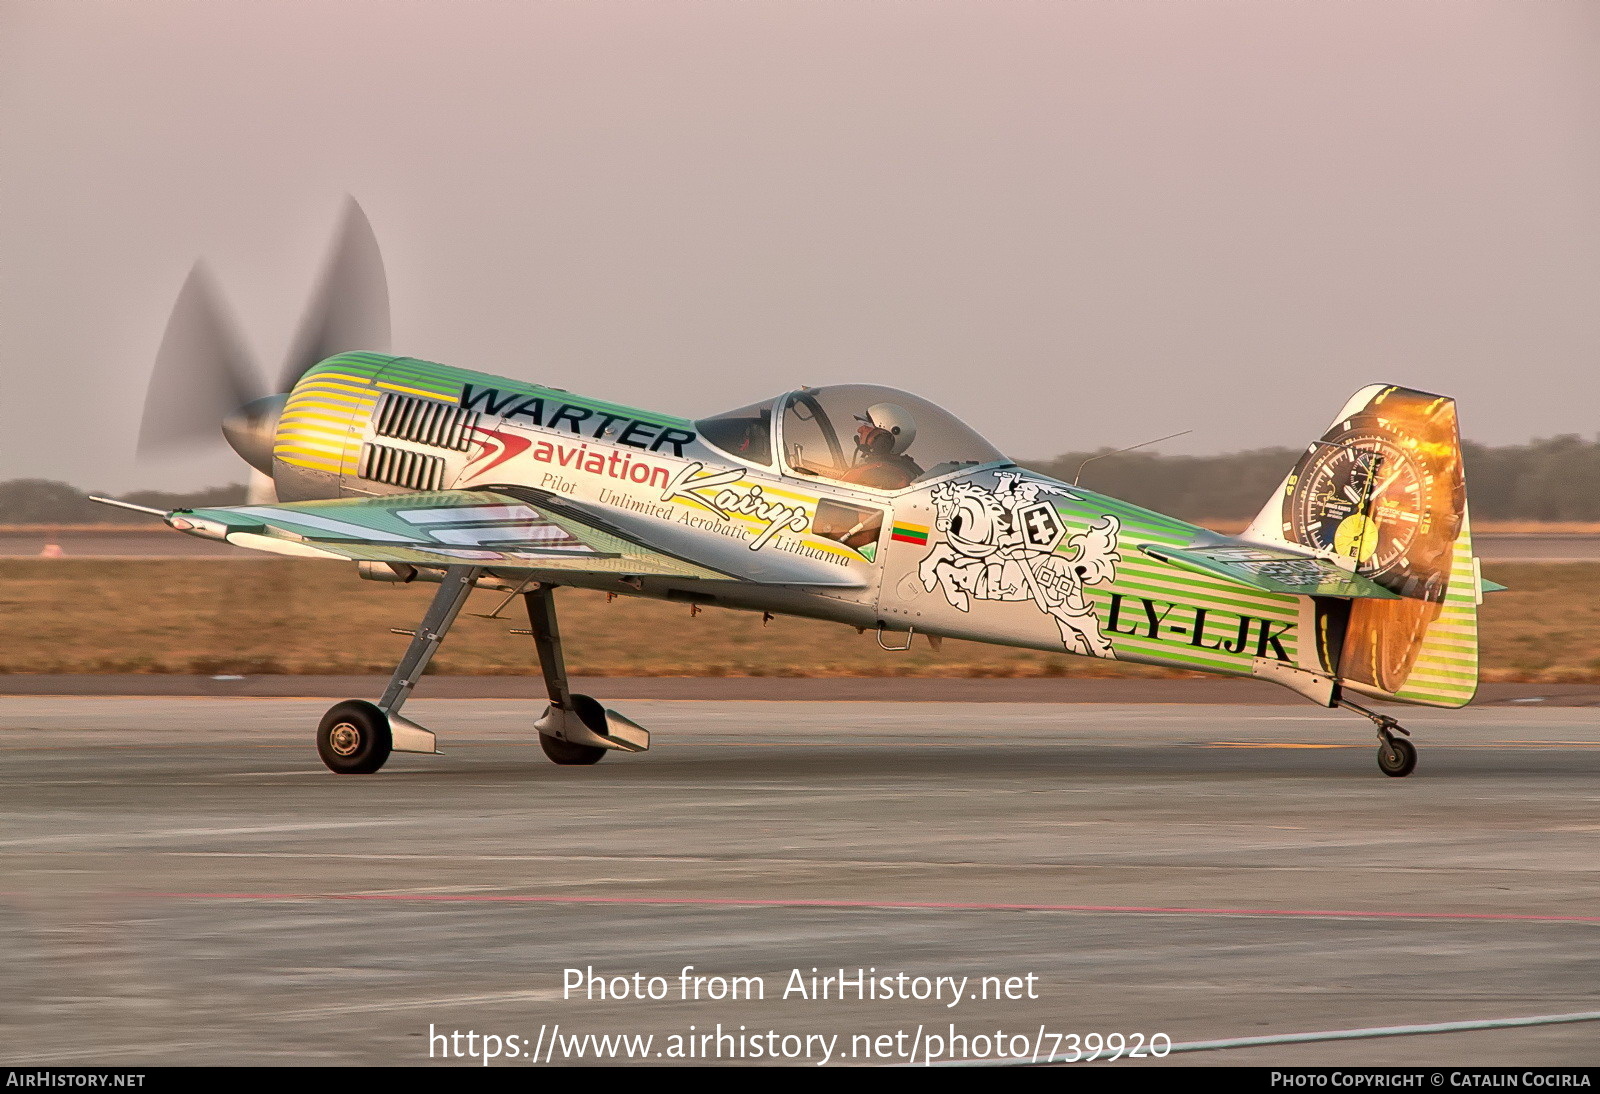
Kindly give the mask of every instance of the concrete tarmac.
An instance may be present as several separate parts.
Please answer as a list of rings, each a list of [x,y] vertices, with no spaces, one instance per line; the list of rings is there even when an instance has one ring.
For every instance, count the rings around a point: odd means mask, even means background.
[[[1068,1051],[1071,1034],[1165,1034],[1176,1042],[1600,1011],[1600,729],[1590,708],[1521,705],[1404,713],[1422,753],[1417,773],[1399,781],[1379,774],[1366,722],[1305,706],[630,700],[614,705],[656,733],[652,751],[570,769],[546,762],[529,727],[540,705],[527,699],[416,699],[406,714],[439,732],[444,756],[397,756],[376,776],[333,776],[316,759],[310,735],[326,703],[310,699],[15,696],[0,699],[0,1020],[8,1063],[129,1066],[184,1063],[426,1063],[489,1032],[521,1051],[573,1063],[573,1035],[650,1034],[645,1062],[670,1063],[674,1035],[730,1039],[675,1044],[728,1053],[832,1051],[832,1062],[889,1063],[937,1035],[952,1056],[992,1056],[994,1041]],[[1167,1063],[1487,1065],[1600,1064],[1600,1022],[1183,1053]],[[804,998],[784,988],[870,968],[892,995],[921,983],[898,975],[967,978],[961,999]],[[660,976],[663,1000],[563,997],[567,968],[608,977]],[[695,977],[740,977],[761,999],[680,996]]]

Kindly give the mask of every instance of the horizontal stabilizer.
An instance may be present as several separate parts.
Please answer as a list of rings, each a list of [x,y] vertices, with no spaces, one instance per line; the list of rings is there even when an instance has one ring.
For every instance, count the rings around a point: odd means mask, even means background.
[[[1255,544],[1229,544],[1181,549],[1147,544],[1139,548],[1147,555],[1181,568],[1223,577],[1250,588],[1283,594],[1345,598],[1400,599],[1370,579],[1350,571],[1331,560]]]

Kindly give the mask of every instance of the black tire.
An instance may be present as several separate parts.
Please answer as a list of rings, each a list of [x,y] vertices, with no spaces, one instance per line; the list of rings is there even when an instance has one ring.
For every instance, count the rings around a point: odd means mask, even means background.
[[[323,717],[318,727],[317,744],[319,756],[328,768],[339,774],[370,774],[379,770],[391,755],[392,739],[388,718],[382,710],[370,702],[359,700],[348,700],[335,705]]]
[[[540,733],[541,747],[549,759],[558,765],[575,766],[586,766],[598,763],[611,750],[600,746],[592,746],[567,741]],[[590,730],[603,735],[606,730],[606,719],[604,707],[592,697],[575,693],[571,698],[572,706],[571,710]]]
[[[598,763],[610,750],[602,747],[584,745],[565,741],[540,733],[539,738],[542,749],[549,759],[559,765],[587,766]]]
[[[1409,741],[1402,738],[1392,738],[1380,746],[1377,753],[1378,765],[1385,775],[1397,778],[1408,776],[1415,769],[1418,755],[1415,746]]]

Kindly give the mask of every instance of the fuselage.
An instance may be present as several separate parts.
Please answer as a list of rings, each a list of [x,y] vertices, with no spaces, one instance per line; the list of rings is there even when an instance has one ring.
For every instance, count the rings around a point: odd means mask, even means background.
[[[764,462],[714,446],[691,421],[527,383],[407,358],[350,352],[313,367],[289,395],[275,433],[273,470],[281,501],[515,486],[574,500],[602,512],[616,526],[750,580],[721,582],[573,574],[565,583],[613,592],[815,617],[859,627],[971,640],[1232,675],[1252,675],[1259,660],[1301,664],[1301,634],[1311,617],[1308,598],[1259,592],[1160,562],[1140,549],[1145,545],[1178,547],[1219,538],[1203,528],[994,460],[888,490],[795,474],[787,465],[780,407],[773,406],[774,436]],[[782,555],[786,584],[763,583],[763,559]],[[803,560],[815,583],[793,582],[795,562]]]
[[[731,576],[727,581],[589,573],[564,574],[562,583],[610,592],[817,618],[904,637],[908,632],[1234,676],[1260,676],[1293,686],[1293,669],[1332,676],[1337,655],[1320,598],[1266,591],[1169,563],[1150,552],[1237,541],[1189,523],[1017,467],[946,411],[906,393],[862,385],[803,390],[698,422],[500,377],[403,357],[347,352],[311,368],[288,396],[273,433],[272,477],[283,502],[476,488],[511,493],[536,506],[541,499],[570,499],[625,536]],[[909,451],[866,469],[866,447],[851,448],[848,426],[871,433],[872,401],[922,424]],[[1450,679],[1430,682],[1425,672],[1394,698],[1431,705],[1460,705],[1471,693]],[[509,588],[527,575],[500,574]]]

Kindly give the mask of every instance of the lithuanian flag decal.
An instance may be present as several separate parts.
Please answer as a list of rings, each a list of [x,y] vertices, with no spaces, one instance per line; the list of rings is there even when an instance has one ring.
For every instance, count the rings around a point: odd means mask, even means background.
[[[895,522],[892,528],[891,540],[922,545],[926,545],[930,531],[930,527],[903,522]]]

